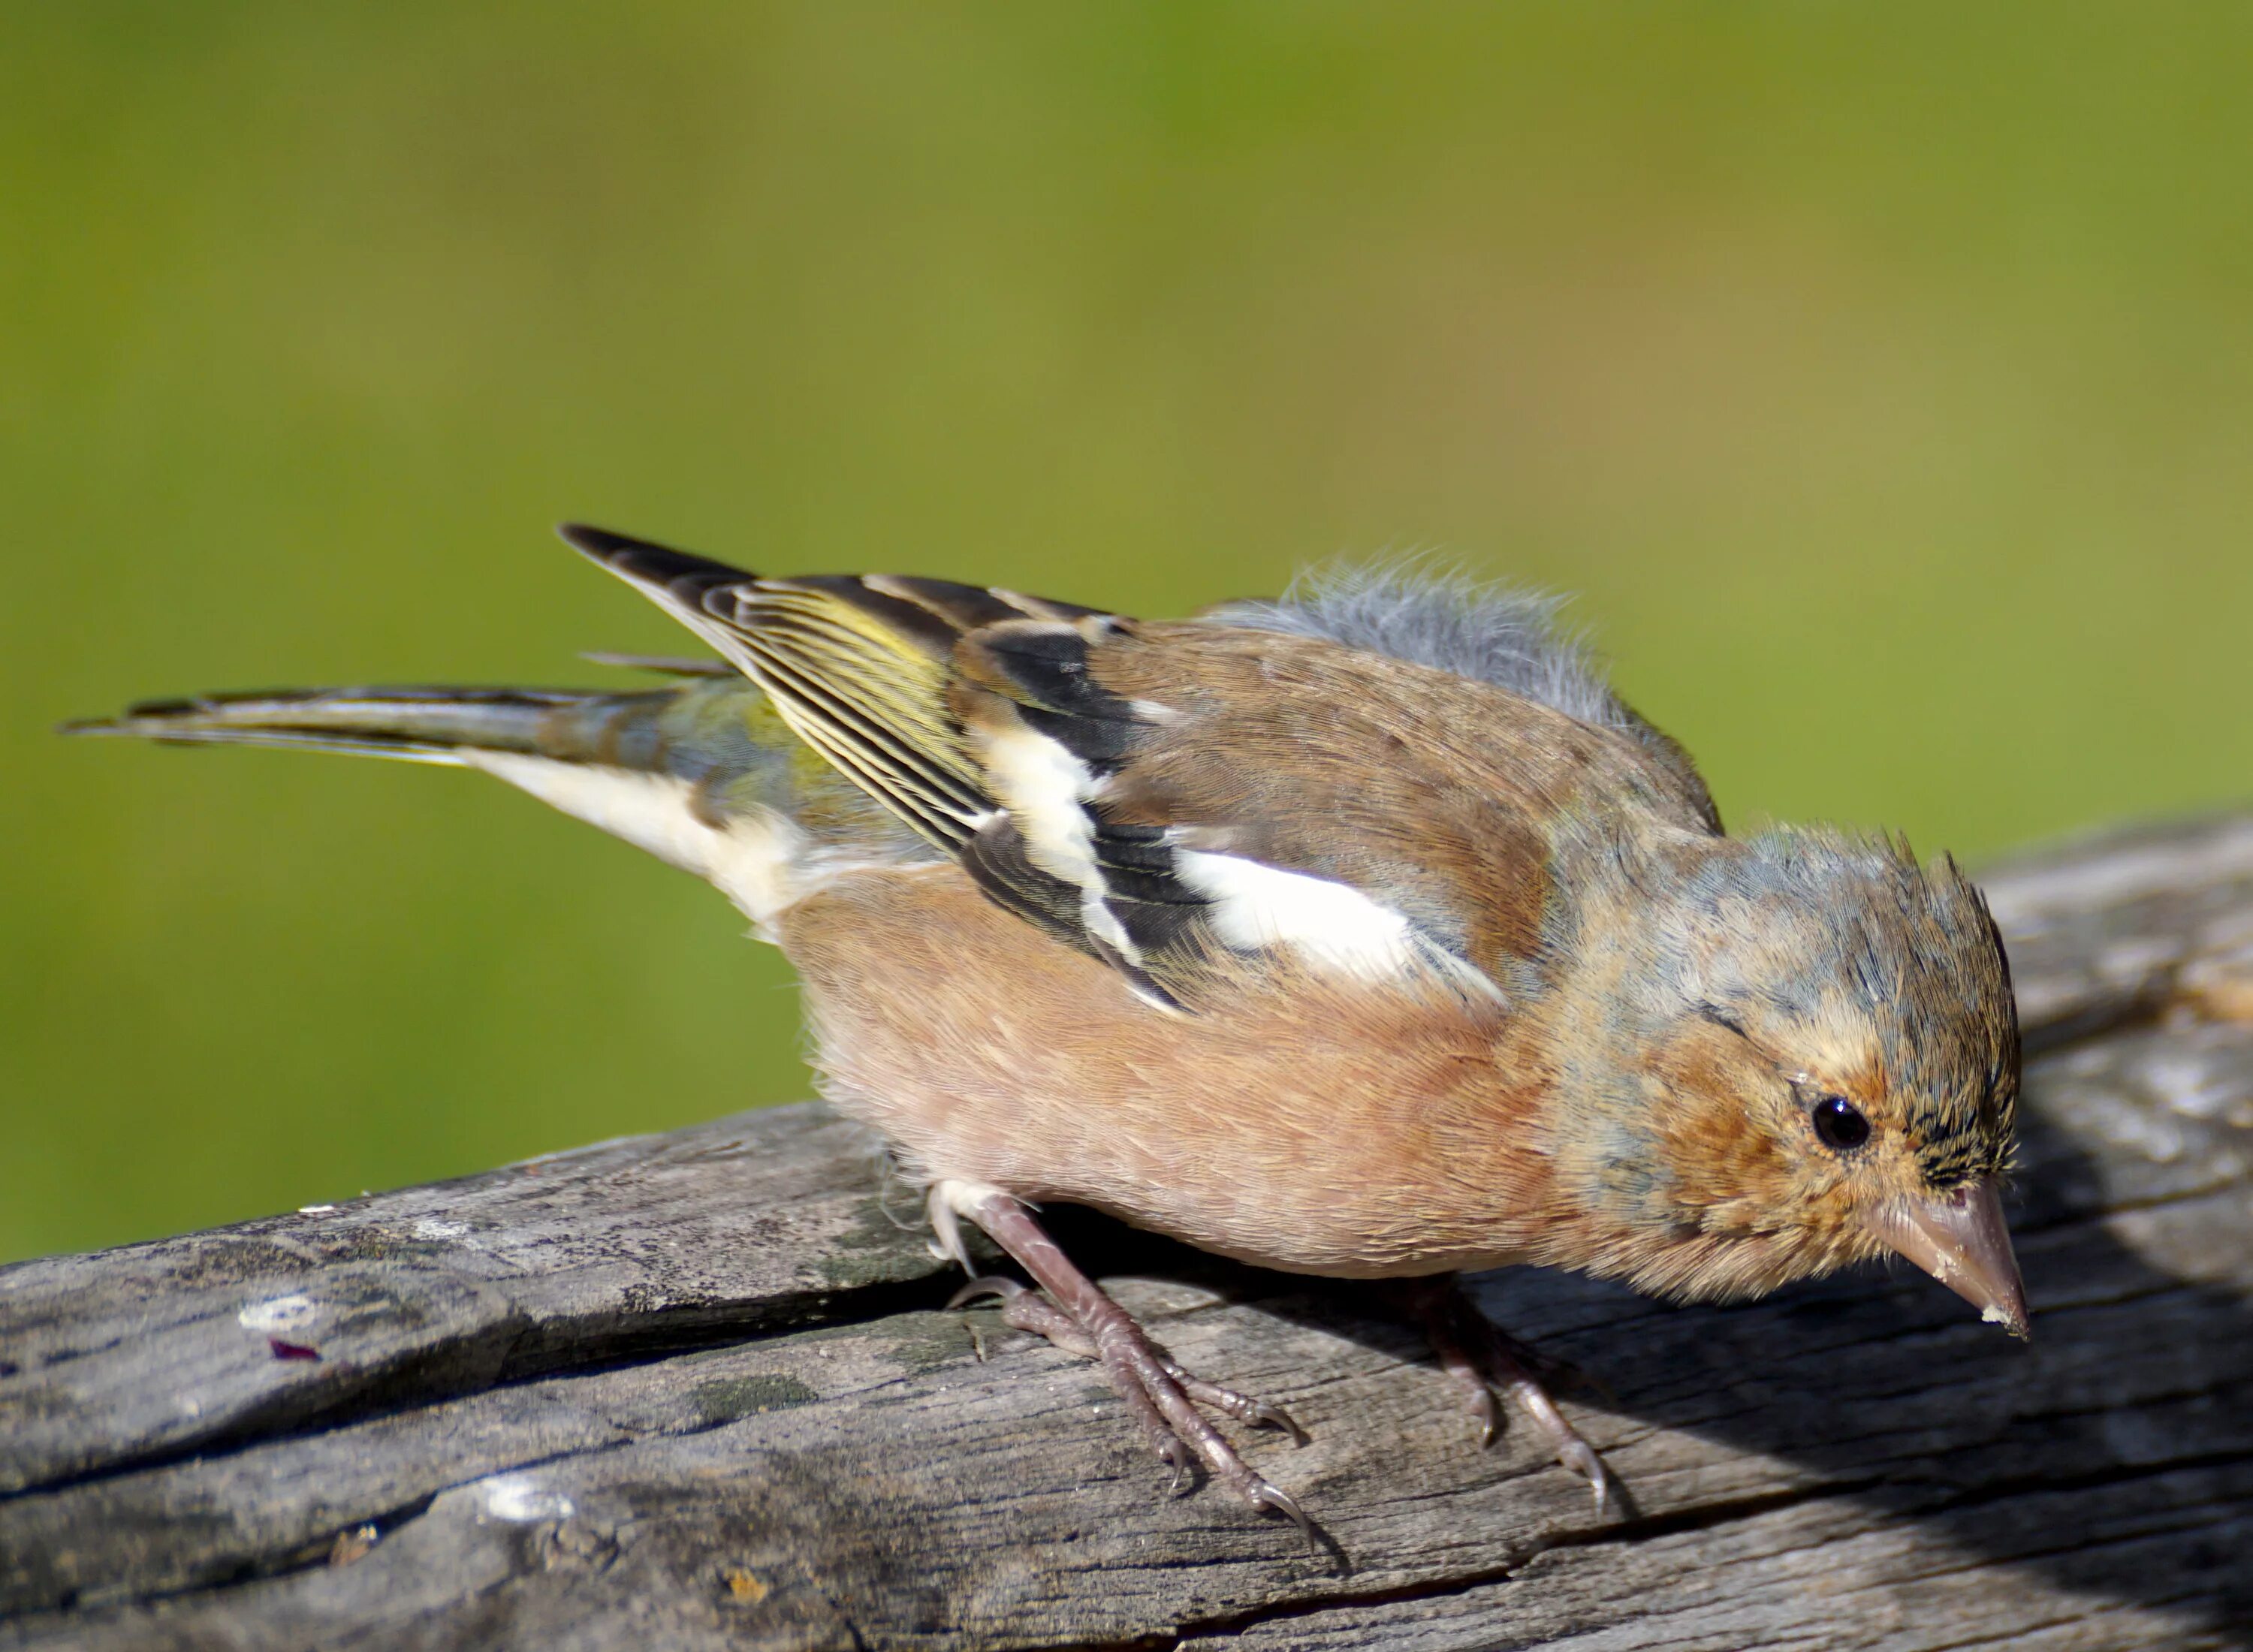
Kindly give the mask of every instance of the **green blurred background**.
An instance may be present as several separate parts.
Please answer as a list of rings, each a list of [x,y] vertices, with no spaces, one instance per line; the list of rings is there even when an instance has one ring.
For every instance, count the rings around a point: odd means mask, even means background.
[[[778,571],[888,568],[1001,582],[1156,615],[1278,587],[1301,561],[1391,547],[1440,546],[1478,568],[1572,591],[1633,699],[1700,756],[1727,812],[1902,825],[1922,847],[1981,854],[2113,816],[2174,810],[2252,791],[2253,13],[2242,7],[924,6],[77,3],[10,5],[0,25],[0,491],[8,519],[0,631],[0,1257],[95,1245],[355,1193],[806,1093],[787,972],[708,890],[503,789],[457,774],[275,754],[179,752],[59,742],[50,725],[156,693],[334,680],[624,681],[573,651],[681,647],[666,619],[548,537],[554,519],[585,517]]]

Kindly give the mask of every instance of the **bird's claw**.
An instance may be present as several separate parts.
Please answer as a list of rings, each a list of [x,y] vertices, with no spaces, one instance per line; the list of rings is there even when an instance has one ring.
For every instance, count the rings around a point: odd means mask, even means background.
[[[1496,1390],[1508,1394],[1546,1436],[1558,1462],[1589,1482],[1598,1518],[1604,1517],[1613,1505],[1612,1482],[1600,1456],[1561,1413],[1543,1384],[1552,1374],[1581,1385],[1588,1381],[1567,1363],[1541,1356],[1492,1324],[1454,1285],[1427,1293],[1419,1311],[1442,1368],[1463,1390],[1480,1427],[1482,1449],[1500,1436],[1502,1418]]]
[[[1472,1381],[1465,1384],[1468,1405],[1480,1430],[1480,1446],[1482,1450],[1490,1449],[1503,1434],[1503,1416],[1495,1394],[1483,1377],[1474,1373]],[[1450,1374],[1461,1377],[1461,1373],[1450,1370]]]
[[[1168,1489],[1168,1497],[1178,1497],[1187,1489],[1194,1489],[1193,1455],[1177,1438],[1169,1434],[1157,1446],[1157,1453],[1161,1461],[1171,1470]]]
[[[1025,1292],[1027,1287],[1018,1281],[1005,1276],[989,1275],[973,1277],[958,1288],[948,1299],[945,1307],[948,1310],[958,1309],[975,1300],[989,1296],[1001,1299],[1005,1303]]]
[[[1557,1450],[1558,1460],[1563,1466],[1585,1478],[1589,1483],[1593,1495],[1594,1516],[1600,1520],[1605,1517],[1610,1506],[1610,1478],[1598,1453],[1582,1439],[1575,1435],[1569,1439],[1559,1442]]]
[[[1283,1512],[1308,1531],[1312,1530],[1296,1502],[1258,1476],[1198,1409],[1200,1404],[1251,1425],[1283,1430],[1302,1444],[1306,1433],[1280,1407],[1195,1377],[1166,1355],[1129,1314],[1068,1262],[1021,1204],[999,1195],[981,1205],[973,1218],[1036,1278],[1040,1292],[996,1275],[972,1279],[952,1294],[952,1307],[989,1295],[1001,1298],[1003,1321],[1015,1328],[1038,1335],[1064,1351],[1097,1361],[1161,1462],[1173,1470],[1170,1490],[1177,1495],[1199,1466],[1259,1510]]]
[[[1288,1413],[1273,1404],[1196,1377],[1168,1357],[1161,1360],[1162,1368],[1192,1400],[1220,1412],[1249,1426],[1273,1429],[1290,1435],[1294,1448],[1309,1443],[1309,1437]]]
[[[1313,1523],[1298,1502],[1286,1493],[1260,1479],[1248,1492],[1248,1499],[1254,1507],[1265,1512],[1279,1513],[1293,1521],[1311,1549],[1317,1547],[1317,1536]]]
[[[1243,1420],[1252,1425],[1272,1429],[1289,1434],[1294,1449],[1309,1444],[1310,1437],[1291,1415],[1272,1403],[1255,1400]]]

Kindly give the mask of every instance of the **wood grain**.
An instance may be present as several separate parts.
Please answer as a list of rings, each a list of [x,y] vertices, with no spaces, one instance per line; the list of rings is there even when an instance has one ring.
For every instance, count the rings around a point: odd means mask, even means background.
[[[2034,1056],[2015,1225],[2037,1323],[2031,1349],[2010,1342],[1921,1276],[1859,1274],[1731,1310],[1675,1310],[1563,1275],[1502,1273],[1478,1287],[1495,1318],[1601,1378],[1604,1391],[1567,1404],[1636,1505],[1607,1522],[1522,1426],[1489,1452],[1382,1289],[1334,1287],[1231,1267],[1084,1218],[1070,1241],[1191,1367],[1284,1403],[1313,1433],[1306,1447],[1247,1435],[1253,1460],[1320,1522],[1318,1550],[1206,1487],[1175,1499],[1089,1368],[945,1300],[957,1281],[886,1208],[872,1142],[816,1105],[778,1109],[204,1234],[0,1269],[0,1648],[2253,1648],[2253,815],[2128,831],[2032,855],[1984,879],[2006,930]]]

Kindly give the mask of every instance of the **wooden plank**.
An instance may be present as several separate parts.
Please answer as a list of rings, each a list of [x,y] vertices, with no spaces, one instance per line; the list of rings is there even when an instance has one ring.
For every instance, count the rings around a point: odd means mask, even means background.
[[[13,1491],[296,1427],[341,1409],[473,1391],[521,1376],[814,1319],[864,1287],[936,1277],[924,1241],[872,1202],[875,1143],[856,1127],[807,1108],[739,1116],[663,1137],[630,1138],[464,1179],[81,1258],[52,1258],[0,1270],[0,1337],[16,1372],[0,1384],[0,1491]],[[320,1357],[282,1357],[276,1342]]]
[[[2032,1063],[2018,1233],[2038,1329],[2031,1349],[2012,1344],[1919,1275],[1846,1277],[1732,1310],[1673,1310],[1586,1280],[1520,1271],[1481,1282],[1490,1314],[1603,1379],[1610,1394],[1568,1405],[1634,1496],[1629,1516],[1603,1522],[1522,1427],[1482,1453],[1449,1388],[1374,1288],[1331,1286],[1231,1267],[1088,1219],[1071,1239],[1188,1363],[1287,1404],[1315,1436],[1301,1450],[1255,1433],[1246,1448],[1322,1524],[1318,1551],[1208,1488],[1175,1500],[1088,1367],[944,1300],[955,1282],[883,1209],[867,1139],[816,1107],[781,1109],[213,1233],[0,1271],[0,1647],[1951,1647],[1993,1640],[2047,1648],[2253,1646],[2253,1020],[2229,1014],[2253,915],[2253,818],[2119,834],[2049,852],[1989,878],[2043,1054]]]

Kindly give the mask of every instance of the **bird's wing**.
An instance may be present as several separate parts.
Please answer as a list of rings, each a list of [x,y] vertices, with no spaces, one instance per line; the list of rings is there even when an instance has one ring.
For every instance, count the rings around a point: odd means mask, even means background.
[[[1215,973],[1266,960],[1371,979],[1417,978],[1507,1000],[1538,965],[1552,890],[1550,826],[1594,798],[1664,791],[1636,742],[1503,688],[1330,641],[1196,621],[1154,624],[1010,592],[896,575],[768,579],[622,536],[568,528],[570,542],[642,588],[764,687],[798,735],[964,867],[994,900],[1053,936],[1106,959],[1159,1002],[1191,1003]]]
[[[734,666],[760,683],[796,734],[936,845],[958,852],[995,808],[947,702],[953,645],[965,631],[1002,618],[1058,618],[1090,611],[945,582],[878,575],[768,578],[646,541],[573,524],[562,530],[568,542],[642,589],[716,648]]]

